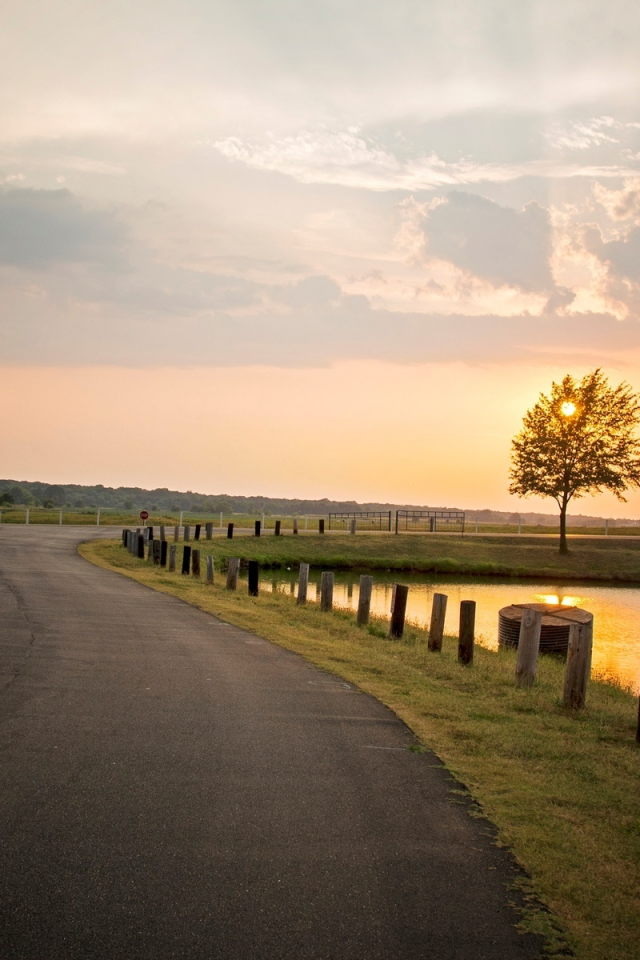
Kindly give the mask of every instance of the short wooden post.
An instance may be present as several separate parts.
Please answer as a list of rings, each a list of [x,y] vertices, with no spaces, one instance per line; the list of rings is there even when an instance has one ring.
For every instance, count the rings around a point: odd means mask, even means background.
[[[29,519],[30,511],[28,507],[26,510],[26,515],[25,522],[28,526],[29,522]]]
[[[212,584],[214,583],[214,561],[213,557],[210,553],[206,558],[206,579],[207,583]]]
[[[240,558],[229,558],[228,563],[226,586],[227,589],[232,590],[237,590],[237,585],[240,562]]]
[[[261,522],[260,520],[256,520],[254,526],[254,532],[256,537],[260,537],[261,533]]]
[[[259,565],[257,560],[250,560],[248,563],[248,595],[257,597],[259,594]]]
[[[464,665],[469,665],[473,662],[474,650],[474,638],[476,605],[476,601],[461,601],[460,608],[460,621],[458,651],[458,662]]]
[[[200,550],[194,548],[192,551],[191,565],[192,571],[192,575],[195,577],[200,578],[201,573],[200,558]]]
[[[434,517],[430,517],[429,520],[429,530],[431,533],[435,532],[436,528],[436,518]]]
[[[148,534],[148,538],[152,540],[154,537],[154,535],[153,530],[154,530],[153,526],[150,526],[147,528],[149,532]]]
[[[590,676],[593,633],[593,620],[583,624],[573,623],[570,628],[563,696],[563,706],[575,710],[581,709],[585,705],[587,685]]]
[[[294,517],[293,522],[293,534],[296,535],[298,534],[298,519]]]
[[[639,696],[638,705],[638,720],[636,732],[636,742],[640,743],[640,698]]]
[[[154,559],[154,546],[153,548],[154,540],[150,537],[148,541],[147,560],[152,563]]]
[[[428,649],[433,652],[441,652],[442,646],[445,623],[447,604],[448,599],[446,595],[439,593],[434,593],[432,601],[432,608],[428,641]]]
[[[213,527],[213,523],[208,521],[205,525],[206,538],[207,540],[211,540],[212,539]]]
[[[96,525],[100,526],[100,514],[101,512],[99,507],[97,510],[97,514]]]
[[[318,530],[319,534],[324,534],[325,532],[325,522],[324,518],[320,518],[318,522]]]
[[[393,595],[389,628],[389,639],[399,639],[403,636],[405,620],[408,591],[408,586],[401,584],[394,584]]]
[[[361,575],[359,582],[359,595],[357,615],[357,624],[363,626],[368,625],[370,616],[370,609],[373,581],[372,575]]]
[[[176,566],[176,558],[177,548],[175,544],[171,544],[169,550],[169,572],[175,572]]]
[[[186,545],[183,547],[183,551],[182,566],[181,571],[182,575],[187,575],[189,574],[191,558],[191,547]]]
[[[200,525],[199,523],[195,525],[195,530],[194,539],[199,542],[201,530],[201,523]]]
[[[59,512],[59,525],[62,525],[63,520],[62,522],[63,511],[61,509]],[[0,515],[1,517],[1,512]]]
[[[334,574],[335,573],[326,571],[321,573],[321,585],[320,608],[323,611],[331,611],[333,602]]]
[[[137,538],[137,559],[144,559],[144,549],[145,545],[144,538],[141,534]]]
[[[179,526],[182,527],[183,523],[183,514],[185,512],[181,510],[180,512],[179,519]]]
[[[356,518],[351,518],[350,523],[350,533],[353,535],[357,534],[356,533],[357,523]]]
[[[160,565],[160,559],[161,551],[160,542],[157,538],[152,541],[153,547],[153,561],[154,565]]]
[[[517,652],[516,669],[516,686],[530,687],[535,683],[539,650],[542,620],[542,615],[541,611],[523,607]]]
[[[281,534],[281,520],[277,519],[275,522],[274,535],[276,536],[280,536]]]
[[[163,524],[162,523],[159,527],[159,538],[161,542],[165,540],[165,528]]]
[[[184,537],[183,535],[184,542],[189,542],[191,538],[191,529],[189,524],[185,524],[184,527]]]
[[[228,540],[233,538],[234,526],[233,522],[229,522],[227,528],[227,536]]]
[[[220,522],[219,526],[221,531],[223,528],[223,513],[221,510],[220,515]]]
[[[475,534],[478,534],[478,521],[476,517],[475,524]]]
[[[297,604],[306,604],[307,599],[309,572],[309,563],[300,563],[299,572],[298,589]]]
[[[179,525],[175,525],[174,530],[174,542],[179,542],[179,539],[180,529]]]
[[[168,544],[166,540],[162,540],[161,544],[160,565],[165,568],[167,564],[167,556]]]

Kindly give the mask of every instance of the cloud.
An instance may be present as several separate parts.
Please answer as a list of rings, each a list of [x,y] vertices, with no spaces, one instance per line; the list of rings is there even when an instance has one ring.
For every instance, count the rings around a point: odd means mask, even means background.
[[[595,255],[603,262],[608,263],[613,274],[630,279],[636,283],[640,283],[640,227],[634,227],[625,237],[608,241],[603,240],[600,230],[594,226],[585,228],[584,235],[585,247],[591,253]]]
[[[121,259],[126,230],[113,214],[103,211],[86,209],[76,197],[65,189],[52,190],[8,189],[0,192],[0,263],[31,267],[64,262],[91,261],[104,261],[114,263]]]
[[[518,163],[478,163],[469,158],[446,162],[434,153],[403,160],[354,128],[340,132],[314,130],[264,142],[249,142],[237,137],[229,137],[212,142],[202,141],[201,146],[211,146],[228,159],[258,170],[283,174],[305,184],[321,183],[377,191],[399,190],[411,191],[485,182],[504,183],[524,177],[561,178],[590,177],[622,177],[635,175],[637,170],[619,164],[603,165],[562,164],[541,160],[531,160]]]
[[[573,121],[566,127],[555,125],[547,135],[548,141],[555,147],[582,150],[607,144],[620,144],[620,132],[624,130],[625,125],[609,116],[603,116],[585,121]]]
[[[551,245],[552,235],[549,214],[533,200],[518,211],[480,196],[453,191],[442,201],[428,209],[422,223],[426,253],[433,258],[449,261],[466,272],[484,279],[495,285],[510,285],[528,291],[551,291],[554,286],[549,263],[552,249]]]

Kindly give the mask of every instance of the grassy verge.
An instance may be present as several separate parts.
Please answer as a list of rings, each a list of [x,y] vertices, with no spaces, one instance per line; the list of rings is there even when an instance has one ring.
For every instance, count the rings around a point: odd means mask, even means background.
[[[231,540],[222,537],[190,544],[224,562],[230,555],[258,560],[262,567],[273,568],[298,565],[302,561],[328,569],[397,570],[432,573],[493,576],[538,577],[546,579],[574,579],[640,582],[640,541],[581,540],[572,542],[569,556],[560,556],[556,545],[547,539],[530,538],[524,539],[489,537],[392,536],[379,534],[316,536],[238,536]]]
[[[289,595],[266,593],[257,598],[227,591],[219,581],[212,587],[133,558],[118,542],[94,541],[79,548],[85,558],[182,599],[298,653],[314,663],[353,682],[393,709],[468,787],[532,878],[534,891],[559,919],[579,960],[636,960],[640,938],[640,753],[634,739],[637,699],[619,688],[603,683],[590,683],[587,708],[578,716],[569,715],[560,705],[564,664],[548,657],[541,660],[538,683],[531,691],[517,690],[514,685],[515,658],[513,652],[494,653],[478,647],[472,668],[457,665],[455,640],[447,637],[441,656],[427,653],[424,632],[411,628],[402,642],[389,642],[381,622],[359,629],[351,613],[322,614],[314,604],[299,608]],[[549,956],[559,956],[551,920],[533,907],[523,922],[549,934]]]

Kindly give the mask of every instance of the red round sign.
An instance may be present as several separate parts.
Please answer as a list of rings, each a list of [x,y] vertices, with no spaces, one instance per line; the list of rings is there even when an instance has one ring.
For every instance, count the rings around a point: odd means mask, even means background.
[[[142,510],[139,515],[141,520],[145,520],[147,519],[149,515],[147,511],[146,510]]]

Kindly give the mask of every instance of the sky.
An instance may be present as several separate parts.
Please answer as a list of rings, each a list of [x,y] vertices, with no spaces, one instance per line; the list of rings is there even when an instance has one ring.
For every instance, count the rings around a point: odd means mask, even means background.
[[[628,0],[395,0],[110,0],[34,0],[5,7],[0,45],[0,475],[16,479],[186,489],[209,493],[371,500],[507,510],[556,509],[551,502],[508,495],[509,444],[526,411],[554,380],[602,367],[612,383],[640,385],[640,5]],[[609,494],[576,501],[575,512],[640,518],[640,492],[621,505]]]

